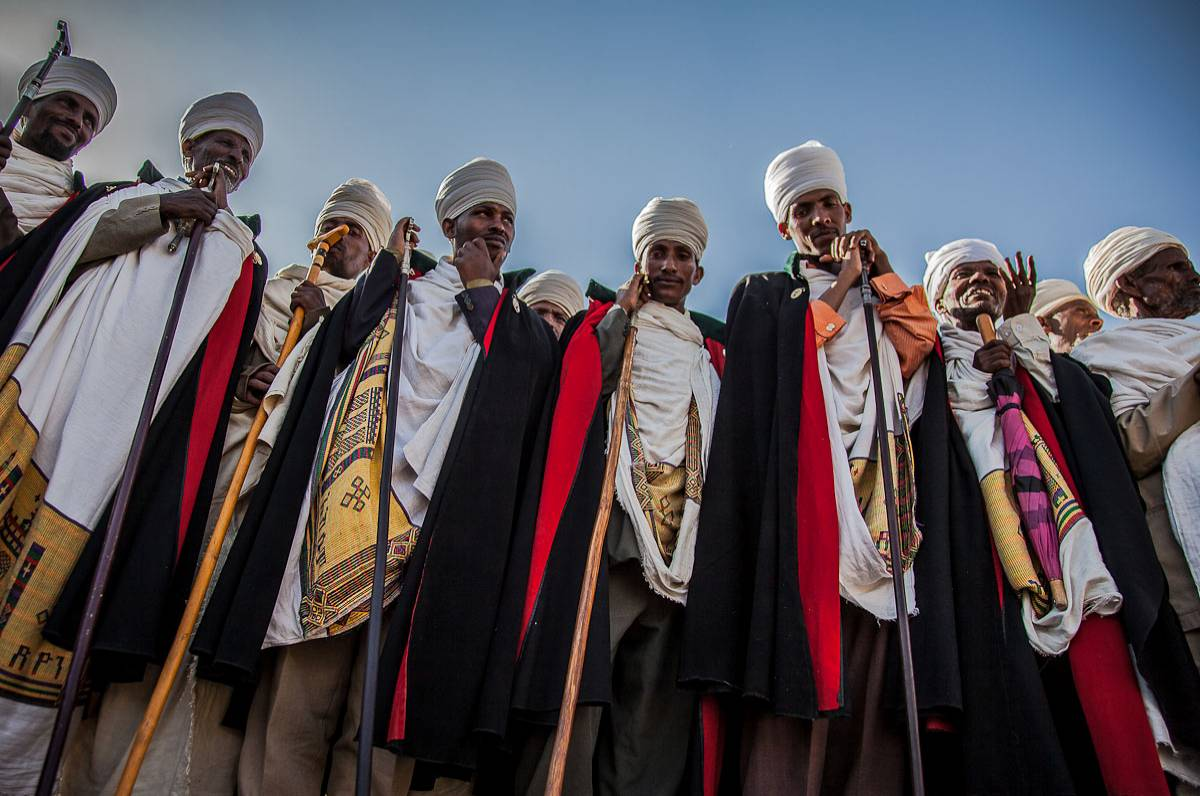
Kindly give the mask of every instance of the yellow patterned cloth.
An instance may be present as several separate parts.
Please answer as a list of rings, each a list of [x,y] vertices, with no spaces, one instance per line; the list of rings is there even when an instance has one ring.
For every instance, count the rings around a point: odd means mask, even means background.
[[[901,566],[907,572],[911,567],[923,537],[916,523],[915,503],[916,489],[911,439],[903,396],[897,396],[900,409],[900,434],[888,432],[888,438],[895,488],[895,498],[901,541]],[[891,549],[882,470],[877,459],[858,458],[850,460],[849,465],[857,504],[888,573],[892,574]]]
[[[390,483],[390,477],[381,480],[381,464],[386,414],[385,398],[396,316],[393,307],[362,347],[343,383],[320,439],[318,465],[314,469],[313,496],[300,557],[301,575],[300,619],[306,638],[343,633],[368,619],[379,506],[379,484]],[[390,506],[388,547],[385,580],[385,605],[392,600],[398,591],[401,569],[416,544],[420,529],[412,525],[406,512],[389,487]]]
[[[667,464],[647,462],[638,428],[636,413],[632,400],[628,403],[626,428],[632,459],[631,473],[634,489],[641,509],[652,529],[663,561],[669,565],[673,556],[683,520],[685,501],[690,500],[699,504],[703,483],[701,424],[697,405],[693,397],[689,407],[686,430],[684,466],[680,467]]]

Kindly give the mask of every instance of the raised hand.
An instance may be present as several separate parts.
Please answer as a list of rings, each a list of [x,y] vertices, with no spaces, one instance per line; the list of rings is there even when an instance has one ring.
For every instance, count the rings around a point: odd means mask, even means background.
[[[1001,272],[1007,288],[1007,295],[1003,310],[1004,318],[1011,318],[1017,315],[1028,313],[1033,301],[1036,289],[1037,276],[1036,267],[1033,256],[1029,255],[1027,271],[1024,257],[1019,250],[1016,254],[1017,268],[1013,268],[1011,258],[1005,258],[1007,273]]]
[[[635,271],[616,292],[616,303],[622,307],[629,316],[643,306],[650,298],[649,284],[644,274],[635,264]]]
[[[301,332],[306,332],[314,326],[329,310],[324,294],[317,286],[310,282],[304,280],[292,291],[290,307],[293,311],[299,308],[303,309],[305,313]]]
[[[411,244],[414,249],[418,246],[420,227],[413,221],[412,217],[404,217],[399,220],[394,227],[385,248],[394,252],[402,252],[409,235],[411,234],[412,238]]]
[[[861,253],[861,242],[865,242],[866,258],[871,268],[871,277],[893,272],[888,256],[870,231],[865,229],[851,232],[835,239],[830,247],[830,252],[821,256],[820,263],[844,262],[849,258],[852,252],[857,254]]]
[[[462,283],[466,285],[475,280],[486,280],[493,283],[499,275],[499,267],[493,262],[485,241],[481,236],[468,241],[456,249],[452,261],[459,272]]]

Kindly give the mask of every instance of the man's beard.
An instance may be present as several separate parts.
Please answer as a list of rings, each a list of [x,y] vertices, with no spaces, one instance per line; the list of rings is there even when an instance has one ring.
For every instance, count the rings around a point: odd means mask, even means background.
[[[1184,319],[1200,313],[1200,287],[1193,286],[1190,290],[1186,290],[1175,293],[1171,293],[1167,299],[1152,308],[1154,317]]]
[[[50,127],[45,127],[38,136],[31,137],[27,132],[23,132],[20,138],[20,143],[24,146],[56,161],[64,162],[69,161],[73,153],[71,146],[62,144],[52,133]]]

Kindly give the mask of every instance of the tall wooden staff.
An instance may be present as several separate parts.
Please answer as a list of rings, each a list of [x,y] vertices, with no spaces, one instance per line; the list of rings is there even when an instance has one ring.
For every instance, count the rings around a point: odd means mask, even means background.
[[[224,540],[235,513],[239,496],[253,458],[257,442],[267,419],[265,404],[260,404],[237,463],[231,482],[190,591],[181,620],[140,725],[120,779],[116,793],[125,796],[131,793],[185,657],[188,643],[195,628],[206,592],[215,572]],[[315,284],[328,251],[350,230],[343,224],[311,240],[307,246],[314,252],[306,281]],[[275,364],[280,367],[299,341],[305,313],[303,307],[297,307],[294,311],[284,343]]]
[[[924,796],[924,783],[921,757],[913,657],[911,647],[911,635],[901,553],[902,541],[895,498],[895,485],[885,403],[881,378],[874,308],[880,302],[870,283],[870,247],[864,239],[859,244],[862,260],[861,291],[868,341],[872,383],[874,387],[876,416],[875,435],[883,484],[890,545],[890,559],[901,657],[912,793],[916,796]]]
[[[545,792],[549,796],[559,796],[562,791],[567,756],[587,647],[588,635],[600,565],[615,492],[615,479],[631,385],[632,361],[637,330],[631,316],[628,334],[624,343],[620,379],[613,400],[614,406],[599,505],[591,536],[572,640],[572,644]],[[639,262],[631,287],[640,293],[644,276]]]
[[[394,284],[393,308],[395,313],[394,330],[388,368],[388,379],[385,394],[385,421],[382,444],[380,482],[377,487],[378,507],[374,567],[368,621],[367,647],[357,756],[355,796],[370,796],[375,724],[375,709],[378,690],[379,662],[382,633],[383,603],[390,518],[391,481],[396,418],[407,300],[407,288],[411,272],[411,256],[414,245],[413,221],[409,218],[402,258]]]
[[[58,20],[57,27],[59,34],[58,38],[49,51],[48,56],[22,93],[0,132],[4,136],[10,136],[16,124],[24,114],[29,105],[36,97],[51,68],[61,55],[70,55],[71,48],[67,23],[63,20]]]
[[[198,221],[194,223],[150,376],[131,446],[111,510],[98,563],[92,579],[67,678],[60,699],[51,738],[36,790],[38,796],[52,795],[99,612],[110,575],[121,530],[130,500],[133,485],[153,416],[185,296],[206,225]],[[217,207],[227,207],[225,167],[215,164],[192,176],[197,188],[205,184],[212,187]]]

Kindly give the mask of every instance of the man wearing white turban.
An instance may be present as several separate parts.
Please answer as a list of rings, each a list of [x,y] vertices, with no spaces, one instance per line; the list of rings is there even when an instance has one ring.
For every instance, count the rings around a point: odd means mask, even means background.
[[[948,496],[974,494],[974,510],[955,512],[956,530],[990,538],[1004,578],[1002,604],[1013,599],[1019,630],[1006,636],[1004,648],[1015,663],[1021,660],[1013,635],[1027,637],[1026,666],[1035,650],[1054,685],[1043,690],[1030,680],[1019,689],[1020,669],[1015,668],[1007,689],[1026,703],[1022,709],[1045,717],[1017,724],[1024,748],[1038,750],[1039,791],[1080,792],[1102,788],[1115,793],[1166,787],[1155,742],[1162,744],[1162,765],[1177,773],[1182,771],[1172,749],[1196,749],[1200,733],[1191,717],[1200,706],[1200,677],[1187,655],[1179,620],[1167,600],[1167,590],[1107,402],[1095,381],[1076,361],[1051,351],[1049,339],[1029,309],[1034,300],[1035,266],[1018,252],[1015,269],[990,242],[963,238],[928,254],[925,280],[938,315],[946,397],[954,417],[947,436],[968,455]],[[1086,734],[1075,730],[1073,743],[1060,743],[1074,719],[1054,694],[1073,691],[1085,717]],[[976,325],[985,313],[998,327],[998,338],[985,344]],[[1121,766],[1101,765],[1090,785],[1085,760],[1121,760]],[[1004,419],[1016,417],[1028,446],[1021,450]],[[1088,674],[1081,665],[1085,662],[1107,662]],[[935,399],[932,377],[926,400],[927,412]],[[1058,724],[1058,741],[1043,730]],[[996,622],[975,620],[977,632]],[[995,721],[994,709],[978,714]]]
[[[568,321],[585,308],[584,295],[578,284],[570,275],[556,269],[549,269],[539,273],[521,286],[517,296],[552,327],[556,337],[560,337]]]
[[[92,687],[101,693],[109,683],[142,681],[147,661],[156,660],[177,619],[176,600],[191,581],[215,484],[215,468],[241,363],[250,344],[266,274],[250,228],[206,193],[178,179],[163,178],[106,192],[64,218],[56,216],[20,239],[0,276],[0,342],[5,348],[0,375],[0,436],[9,487],[0,505],[4,527],[20,529],[0,551],[0,591],[22,595],[0,627],[0,792],[25,792],[36,782],[99,549],[104,525],[131,444],[146,383],[166,320],[184,251],[168,251],[168,221],[199,219],[206,223],[161,387],[160,398],[133,490],[135,495],[94,634],[89,662]],[[236,150],[240,118],[212,117],[207,131],[180,142],[190,169],[222,163],[233,173],[235,189],[249,171],[249,158]],[[87,750],[77,745],[68,755],[83,754],[84,767],[65,766],[64,777],[84,774],[69,792],[112,792],[105,779],[120,762],[104,761],[92,781]],[[160,782],[150,789],[166,792],[174,786]],[[54,659],[62,666],[36,665],[36,661]]]
[[[888,543],[900,544],[910,607],[916,604],[911,566],[921,538],[913,514],[911,453],[903,445],[918,414],[924,362],[933,345],[933,323],[920,286],[910,287],[895,273],[884,250],[868,230],[847,230],[853,216],[843,165],[836,152],[815,140],[775,156],[765,172],[764,197],[776,231],[794,249],[783,271],[746,276],[735,289],[729,311],[729,368],[714,436],[710,475],[696,551],[696,571],[685,624],[683,681],[718,691],[735,682],[744,693],[768,698],[744,726],[742,782],[747,792],[805,792],[806,783],[822,780],[829,791],[899,792],[903,789],[904,737],[882,719],[883,693],[871,684],[882,681],[896,614]],[[902,539],[889,542],[882,482],[874,445],[877,423],[885,423],[899,451],[894,459]],[[880,300],[876,330],[888,417],[876,418],[867,335],[859,286],[864,267]],[[777,663],[774,676],[750,662],[770,659],[792,641],[795,627],[803,627],[808,646],[803,659]],[[766,454],[781,447],[788,452],[782,462]],[[784,617],[767,606],[789,606]],[[805,563],[796,567],[796,544]],[[845,709],[845,718],[824,718]]]
[[[1061,354],[1069,354],[1079,342],[1103,329],[1103,321],[1093,300],[1085,294],[1070,280],[1051,278],[1037,282],[1034,299],[1030,311],[1040,322],[1050,341],[1052,350]]]
[[[93,61],[73,56],[61,56],[51,69],[34,101],[28,107],[12,140],[0,134],[0,249],[40,224],[83,187],[82,175],[74,172],[72,158],[103,130],[116,111],[117,93],[105,71]],[[22,93],[43,63],[39,61],[28,68],[19,82],[18,91]]]
[[[406,233],[419,231],[409,218],[400,220],[361,279],[307,338],[303,362],[289,357],[278,378],[289,378],[286,409],[271,412],[281,428],[215,586],[193,646],[202,672],[235,682],[259,674],[237,772],[239,793],[353,791],[379,499],[389,499],[391,522],[384,595],[389,617],[379,681],[375,743],[400,754],[376,750],[373,792],[404,793],[445,776],[470,777],[483,733],[503,733],[519,629],[518,576],[529,563],[535,493],[526,473],[540,472],[539,431],[557,363],[557,344],[549,328],[504,286],[499,272],[515,236],[516,196],[506,169],[496,162],[477,158],[449,175],[438,192],[437,217],[454,253],[435,262],[413,255],[418,277],[408,282],[396,395],[386,387],[398,322],[391,309]],[[386,401],[395,401],[394,460],[390,474],[379,473]]]
[[[1155,547],[1168,579],[1172,603],[1181,617],[1195,661],[1200,665],[1200,323],[1195,316],[1200,309],[1200,278],[1184,244],[1171,234],[1150,228],[1121,227],[1093,246],[1083,266],[1089,294],[1102,308],[1129,321],[1083,341],[1072,355],[1111,383],[1111,401],[1132,470],[1138,478]]]
[[[601,578],[603,592],[591,617],[589,656],[572,733],[565,790],[576,793],[679,793],[690,775],[689,747],[699,703],[694,693],[677,688],[683,612],[689,593],[697,528],[723,357],[718,330],[686,309],[686,296],[704,276],[702,262],[709,231],[698,206],[687,198],[651,198],[634,221],[631,235],[635,272],[611,301],[595,301],[565,342],[562,388],[555,409],[542,492],[556,497],[542,502],[537,525],[546,535],[538,542],[525,600],[523,636],[513,708],[534,723],[518,774],[518,790],[532,794],[544,790],[552,748],[553,718],[562,699],[581,578],[603,483],[607,426],[616,421],[624,427],[616,474],[616,496],[609,522]],[[625,417],[613,418],[611,400],[621,372],[624,344],[635,329],[630,399]]]

